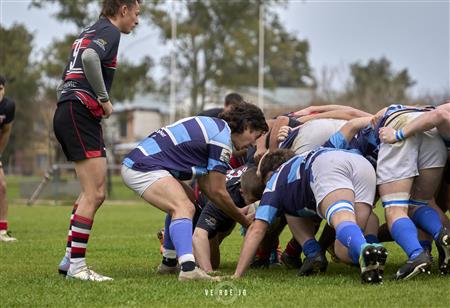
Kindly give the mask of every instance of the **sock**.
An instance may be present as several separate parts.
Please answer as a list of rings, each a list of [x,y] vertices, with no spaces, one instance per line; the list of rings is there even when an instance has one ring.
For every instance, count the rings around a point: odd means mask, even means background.
[[[73,207],[72,212],[70,217],[70,221],[68,233],[66,248],[65,254],[65,258],[70,259],[71,249],[72,236],[72,232],[71,227],[72,227],[73,219],[75,213],[78,206],[78,205],[76,202]]]
[[[432,249],[432,241],[428,240],[419,240],[419,242],[423,249],[431,253]]]
[[[442,227],[442,224],[440,220],[439,215],[434,209],[429,206],[421,206],[415,211],[412,217],[412,221],[420,228],[431,235],[436,241],[438,239],[439,233]]]
[[[365,237],[366,241],[371,244],[375,243],[379,243],[379,241],[377,235],[373,234],[366,234]]]
[[[70,269],[71,273],[75,273],[82,268],[86,266],[85,255],[91,228],[92,230],[93,220],[74,214],[73,221],[71,225],[72,237],[71,246]]]
[[[0,220],[0,231],[7,231],[8,229],[8,222],[6,220],[2,220],[1,222]]]
[[[405,217],[399,219],[394,222],[391,229],[391,233],[393,238],[401,247],[407,255],[409,259],[413,259],[423,252],[423,249],[419,242],[417,237],[418,233],[417,229],[413,222],[409,218]]]
[[[182,218],[178,219],[172,220],[169,228],[170,230],[170,235],[178,257],[178,261],[181,265],[182,271],[189,271],[195,269],[195,259],[193,255],[192,248],[192,220],[187,218]],[[194,267],[193,269],[191,263],[184,265],[182,264],[186,262],[194,262]]]
[[[303,246],[303,251],[305,255],[307,258],[311,258],[321,252],[321,248],[318,242],[314,239],[310,239],[305,242]]]
[[[301,251],[302,253],[302,248],[299,243],[294,239],[296,238],[292,238],[287,244],[284,252],[289,256],[294,257],[300,257]]]
[[[349,252],[349,255],[355,264],[358,264],[362,245],[367,243],[361,230],[357,224],[353,222],[349,221],[345,221],[336,226],[336,237],[344,246],[348,248]]]
[[[168,213],[166,216],[165,222],[164,233],[164,240],[163,245],[164,249],[173,250],[175,250],[175,247],[172,242],[170,234],[171,217]]]

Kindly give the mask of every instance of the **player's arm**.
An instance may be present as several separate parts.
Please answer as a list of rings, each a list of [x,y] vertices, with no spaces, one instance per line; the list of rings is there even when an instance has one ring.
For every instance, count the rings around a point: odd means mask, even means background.
[[[385,143],[395,143],[399,141],[403,140],[415,134],[427,131],[436,127],[439,131],[442,136],[446,137],[450,137],[450,114],[447,110],[447,106],[443,108],[438,108],[431,111],[425,112],[421,115],[406,125],[405,127],[398,131],[390,127],[384,127],[380,128],[379,132],[380,140]]]
[[[301,123],[305,123],[312,120],[317,119],[321,119],[326,118],[330,119],[349,120],[360,117],[372,116],[372,114],[357,109],[352,107],[342,106],[346,108],[342,108],[333,110],[326,111],[324,112],[307,115],[297,118]]]
[[[255,161],[259,161],[261,157],[265,154],[268,149],[267,146],[267,139],[272,137],[272,129],[275,120],[271,119],[270,119],[266,121],[268,125],[269,129],[268,132],[265,133],[258,138],[255,143],[256,149],[255,153],[254,154],[254,159]]]
[[[226,188],[226,175],[216,171],[210,171],[207,175],[200,178],[198,182],[201,190],[205,193],[209,200],[222,210],[229,216],[236,221],[241,224],[245,227],[247,227],[252,223],[251,219],[247,218],[244,214],[244,210],[237,208],[229,194]]]
[[[310,106],[301,110],[294,112],[294,116],[299,117],[301,117],[309,115],[316,113],[321,113],[333,111],[351,109],[355,109],[353,108],[348,106],[342,105],[321,105],[317,106]]]
[[[349,143],[356,134],[362,129],[368,126],[372,117],[368,116],[369,117],[365,117],[357,118],[353,119],[344,124],[339,131],[343,136],[348,143]]]
[[[106,118],[113,112],[113,110],[105,84],[102,73],[101,61],[97,51],[91,48],[86,48],[81,57],[82,61],[83,69],[85,75],[89,83],[97,96],[100,103],[104,111]]]
[[[237,267],[233,276],[235,278],[241,277],[250,265],[258,247],[262,241],[266,232],[268,228],[268,223],[265,221],[257,219],[250,227],[247,231],[241,251]]]
[[[0,156],[1,156],[9,141],[12,129],[12,122],[5,124],[1,130],[0,139]]]

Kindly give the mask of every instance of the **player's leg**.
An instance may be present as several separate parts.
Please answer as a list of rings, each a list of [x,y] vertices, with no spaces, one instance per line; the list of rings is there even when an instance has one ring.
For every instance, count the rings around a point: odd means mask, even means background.
[[[80,184],[82,192],[78,205],[72,220],[71,229],[72,240],[71,245],[71,251],[70,266],[66,276],[69,278],[75,278],[85,280],[90,280],[101,281],[112,280],[111,278],[97,274],[91,270],[87,268],[85,257],[87,247],[90,234],[93,224],[93,220],[96,212],[103,202],[105,198],[105,186],[107,162],[105,157],[96,157],[75,162],[75,168]]]
[[[299,276],[306,276],[326,271],[328,263],[319,243],[315,238],[315,233],[316,229],[314,221],[311,217],[298,217],[290,215],[286,215],[286,220],[291,231],[296,240],[302,248],[306,258],[304,260],[302,265],[299,270]]]
[[[72,226],[73,220],[79,201],[81,198],[82,192],[81,192],[74,204],[71,213],[69,226],[66,245],[66,249],[65,254],[58,267],[58,272],[63,275],[67,275],[67,272],[70,266],[71,245],[72,241]]]
[[[379,223],[379,219],[377,215],[372,211],[371,212],[368,218],[366,227],[364,229],[364,235],[368,243],[379,243],[378,237]]]
[[[210,241],[212,240],[214,241],[217,234],[210,239],[209,239],[208,235],[208,231],[200,227],[196,227],[194,231],[193,237],[192,242],[193,240],[193,248],[195,259],[199,267],[207,273],[213,271],[213,267],[211,263],[211,246]]]
[[[8,234],[8,205],[6,187],[6,180],[1,161],[0,164],[0,242],[12,242],[16,241],[16,238],[12,237]]]
[[[185,192],[179,181],[175,179],[167,173],[167,176],[159,178],[146,188],[141,197],[154,206],[171,215],[170,232],[170,237],[177,253],[178,259],[181,269],[179,276],[179,280],[214,280],[214,278],[209,276],[202,270],[196,267],[193,251],[192,238],[192,220],[195,210],[194,206]],[[124,170],[121,171],[128,186],[130,184],[128,176],[124,175]],[[128,169],[132,175],[136,173]]]
[[[419,171],[419,176],[415,179],[413,187],[412,194],[410,201],[409,214],[412,219],[417,226],[428,233],[434,239],[439,250],[442,254],[439,259],[439,266],[441,273],[448,274],[450,270],[450,232],[442,223],[441,219],[437,210],[431,206],[429,206],[429,202],[434,194],[436,187],[436,180],[438,183],[442,173],[442,168],[432,168],[430,169],[423,169]],[[422,241],[422,243],[427,243],[427,241]],[[428,246],[432,246],[430,242]]]

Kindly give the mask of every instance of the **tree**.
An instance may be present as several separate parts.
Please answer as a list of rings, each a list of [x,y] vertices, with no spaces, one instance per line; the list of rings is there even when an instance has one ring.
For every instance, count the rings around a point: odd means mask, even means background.
[[[258,65],[259,5],[261,1],[256,0],[240,1],[220,1],[216,0],[194,1],[184,0],[176,3],[182,12],[178,13],[176,46],[177,64],[181,80],[190,87],[191,113],[195,113],[203,108],[207,94],[218,87],[228,87],[233,88],[245,86],[256,86],[258,77]],[[266,55],[265,68],[265,84],[270,87],[281,86],[305,86],[307,78],[312,79],[311,72],[307,59],[309,48],[306,41],[300,41],[285,30],[274,13],[270,9],[282,1],[271,0],[264,2],[267,9],[265,51]],[[151,18],[152,22],[161,30],[163,41],[171,41],[171,20],[172,8],[166,2],[154,0],[147,13]],[[163,63],[169,64],[168,58],[164,58]]]
[[[35,64],[30,61],[30,55],[32,48],[33,35],[22,24],[14,24],[9,28],[5,28],[0,25],[0,36],[3,43],[0,46],[0,73],[6,77],[7,81],[7,91],[6,95],[13,98],[16,103],[16,113],[13,130],[9,144],[4,153],[4,161],[8,161],[9,156],[21,150],[23,151],[29,149],[33,146],[35,116],[39,106],[36,101],[38,90],[40,74]]]
[[[356,63],[350,65],[351,77],[352,79],[348,90],[343,99],[357,105],[362,109],[370,112],[374,112],[388,105],[395,103],[405,103],[407,98],[406,92],[408,88],[415,84],[415,83],[409,75],[407,68],[396,73],[391,67],[391,62],[383,57],[378,60],[370,59],[367,65]]]

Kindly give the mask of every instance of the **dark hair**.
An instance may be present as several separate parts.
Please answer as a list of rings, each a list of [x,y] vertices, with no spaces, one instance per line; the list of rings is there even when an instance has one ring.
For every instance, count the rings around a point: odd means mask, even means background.
[[[219,114],[219,117],[227,122],[231,130],[231,133],[242,133],[247,127],[254,131],[260,131],[264,132],[268,131],[268,126],[265,119],[264,115],[260,108],[255,105],[243,101],[242,103],[238,105],[230,111]]]
[[[0,75],[0,85],[3,85],[3,87],[6,83],[6,78],[4,76]]]
[[[240,104],[240,103],[244,102],[243,98],[240,94],[236,93],[231,93],[227,95],[226,94],[224,105],[226,107],[230,105],[231,105],[235,106]]]
[[[256,200],[260,200],[262,196],[265,186],[257,175],[257,166],[256,168],[255,166],[248,169],[242,174],[241,179],[241,189],[244,190],[248,191]]]
[[[269,173],[269,172],[274,171],[277,169],[284,163],[293,157],[296,154],[292,151],[287,149],[278,149],[274,151],[265,155],[260,163],[259,172],[260,172],[261,180],[264,181]]]
[[[141,4],[142,0],[103,0],[102,9],[100,15],[100,17],[114,17],[118,13],[120,8],[124,5],[125,5],[129,8],[135,5],[137,3]]]

